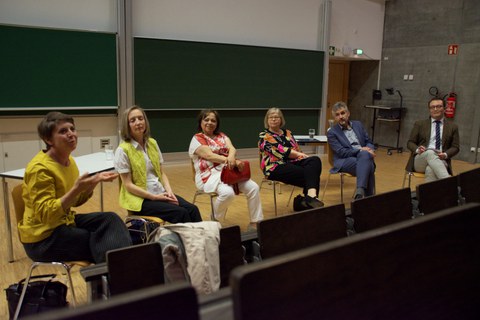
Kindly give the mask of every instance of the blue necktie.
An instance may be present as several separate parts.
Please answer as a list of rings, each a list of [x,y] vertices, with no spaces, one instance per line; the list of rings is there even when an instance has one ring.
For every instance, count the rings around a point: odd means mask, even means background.
[[[437,120],[435,121],[436,127],[435,144],[435,149],[440,150],[441,144],[440,126],[441,121]]]

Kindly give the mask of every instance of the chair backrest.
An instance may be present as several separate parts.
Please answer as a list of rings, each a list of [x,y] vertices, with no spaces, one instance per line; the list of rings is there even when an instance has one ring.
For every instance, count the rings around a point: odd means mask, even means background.
[[[13,188],[11,193],[14,207],[15,215],[17,223],[19,223],[23,218],[24,213],[25,209],[25,205],[22,194],[23,192],[23,184],[19,184]]]
[[[465,206],[452,208],[417,219],[409,220],[353,236],[237,268],[232,272],[231,283],[235,320],[292,319],[345,319],[353,317],[360,319],[376,318],[381,319],[438,318],[479,319],[478,301],[480,254],[478,226],[480,222],[480,204],[469,204]]]
[[[480,179],[480,167],[475,169],[471,170],[461,173],[457,176],[458,180],[458,184],[460,188],[462,195],[467,203],[472,202],[480,202],[480,192],[478,188]]]
[[[419,203],[419,210],[425,214],[427,214],[458,205],[458,190],[457,177],[454,176],[446,178],[422,184],[416,186],[416,193]]]
[[[80,320],[89,319],[93,320],[114,319],[118,320],[137,319],[146,319],[195,320],[199,319],[199,309],[196,292],[189,284],[183,283],[174,283],[176,284],[158,285],[148,288],[116,296],[106,300],[101,300],[94,303],[81,306],[74,309],[64,309],[54,312],[43,313],[35,315],[35,319],[42,320]],[[135,276],[141,277],[142,273]]]
[[[347,236],[347,230],[345,214],[345,206],[342,204],[332,206],[302,211],[300,212],[261,221],[258,224],[258,239],[260,246],[260,253],[263,259],[270,258],[285,253],[315,245]]]
[[[228,286],[229,282],[229,277],[232,270],[236,267],[244,264],[244,251],[242,245],[240,226],[231,226],[220,229],[219,260],[220,258],[220,272],[221,282],[220,287]]]
[[[351,213],[354,220],[354,227],[356,232],[361,232],[385,226],[394,223],[410,219],[412,216],[412,211],[411,192],[409,188],[405,188],[357,200],[351,203]]]
[[[106,257],[109,275],[110,295],[115,295],[164,283],[164,272],[162,252],[160,243],[154,242],[107,251]]]

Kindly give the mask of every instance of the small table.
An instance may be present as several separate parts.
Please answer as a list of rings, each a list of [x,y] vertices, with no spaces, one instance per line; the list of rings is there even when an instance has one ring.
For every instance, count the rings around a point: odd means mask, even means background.
[[[25,168],[0,173],[0,177],[2,178],[5,222],[8,260],[10,262],[14,261],[13,251],[12,234],[9,199],[7,178],[19,180],[23,180]],[[74,158],[79,170],[80,175],[86,172],[92,173],[96,173],[104,171],[109,171],[114,169],[113,160],[106,160],[106,156],[104,152],[98,152],[90,154],[76,157]],[[103,183],[100,183],[100,201],[101,211],[103,211]]]
[[[373,114],[372,133],[371,138],[374,142],[375,128],[376,121],[391,122],[397,122],[397,133],[396,146],[390,146],[375,144],[381,147],[387,147],[387,155],[392,155],[392,150],[396,150],[399,153],[403,152],[403,147],[399,147],[400,130],[401,126],[402,113],[405,109],[402,107],[394,107],[383,105],[366,105],[363,107],[374,110]],[[389,113],[390,116],[386,117],[384,116],[380,116],[378,113],[379,110],[381,110]]]
[[[316,135],[312,138],[311,138],[307,135],[294,135],[295,140],[296,140],[299,145],[314,146],[319,146],[327,144],[327,136],[323,135]]]

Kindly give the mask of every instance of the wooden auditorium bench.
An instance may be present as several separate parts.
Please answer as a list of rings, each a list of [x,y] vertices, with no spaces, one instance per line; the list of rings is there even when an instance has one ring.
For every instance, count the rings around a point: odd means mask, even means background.
[[[356,200],[351,203],[351,214],[354,221],[354,228],[356,232],[361,232],[385,226],[394,223],[406,220],[411,219],[412,213],[411,192],[409,188],[400,189]]]
[[[427,215],[419,219],[412,219],[301,250],[237,268],[232,272],[230,282],[232,290],[234,320],[297,319],[480,319],[480,313],[480,277],[477,272],[480,268],[480,234],[477,229],[480,224],[480,204],[467,204]]]
[[[479,188],[480,180],[480,168],[475,169],[471,170],[461,173],[457,176],[458,180],[458,185],[460,188],[462,197],[466,198],[465,199],[466,203],[475,202],[480,203],[480,192]]]
[[[260,254],[262,259],[270,258],[277,255],[312,246],[347,236],[346,226],[345,209],[343,204],[338,205],[309,210],[264,220],[259,222],[258,227],[258,240],[260,248]]]
[[[419,208],[420,212],[427,214],[458,205],[458,185],[456,176],[446,178],[422,184],[416,186],[416,195],[419,202]]]
[[[199,309],[197,296],[194,288],[186,283],[175,283],[173,284],[159,285],[118,295],[107,300],[100,300],[88,305],[84,305],[74,309],[64,309],[57,311],[44,313],[36,315],[32,318],[38,320],[95,320],[114,319],[118,320],[137,319],[158,319],[181,320],[199,320]]]

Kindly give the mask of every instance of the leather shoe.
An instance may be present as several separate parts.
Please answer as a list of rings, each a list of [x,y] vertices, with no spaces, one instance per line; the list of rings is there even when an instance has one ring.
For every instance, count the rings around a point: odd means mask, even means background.
[[[365,190],[362,188],[357,188],[356,192],[354,196],[354,200],[356,200],[361,199],[365,197]]]
[[[356,200],[364,198],[364,195],[360,193],[356,193],[354,197],[354,200]]]
[[[312,208],[319,208],[324,207],[324,203],[316,198],[311,197],[307,195],[305,198],[307,206],[311,207]]]

